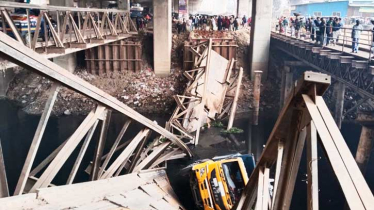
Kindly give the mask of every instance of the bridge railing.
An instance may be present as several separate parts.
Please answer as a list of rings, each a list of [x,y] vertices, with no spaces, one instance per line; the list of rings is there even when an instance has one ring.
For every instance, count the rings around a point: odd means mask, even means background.
[[[8,2],[4,2],[0,1],[0,30],[5,33],[14,38],[23,44],[38,52],[55,53],[64,53],[66,48],[86,48],[87,43],[104,43],[106,39],[116,39],[122,35],[132,32],[136,32],[136,28],[130,17],[129,11],[112,9],[80,8],[56,6],[47,6]]]
[[[296,30],[292,27],[286,27],[280,28],[278,27],[274,29],[276,32],[284,34],[284,35],[294,37],[303,40],[314,42],[322,46],[326,46],[333,47],[342,52],[348,53],[354,51],[352,45],[358,44],[358,49],[367,53],[360,53],[360,55],[367,56],[368,60],[371,61],[374,50],[373,34],[374,32],[373,30],[366,30],[364,29],[360,30],[356,30],[361,32],[359,40],[353,40],[351,35],[353,30],[352,28],[344,27],[339,29],[332,33],[328,33],[327,31],[330,27],[325,27],[324,31],[319,33],[315,30],[310,31],[303,28],[300,30]],[[331,28],[334,29],[334,27]],[[341,48],[338,47],[341,46]]]

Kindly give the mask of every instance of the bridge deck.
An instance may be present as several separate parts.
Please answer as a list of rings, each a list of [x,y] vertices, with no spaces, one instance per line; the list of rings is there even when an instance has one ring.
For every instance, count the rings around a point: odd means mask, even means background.
[[[23,195],[0,199],[0,209],[124,209],[157,209],[161,210],[168,209],[178,209],[182,208],[170,184],[165,171],[161,170],[153,171],[130,174],[113,178],[95,181],[57,187],[50,188],[38,189],[36,193],[31,193]]]

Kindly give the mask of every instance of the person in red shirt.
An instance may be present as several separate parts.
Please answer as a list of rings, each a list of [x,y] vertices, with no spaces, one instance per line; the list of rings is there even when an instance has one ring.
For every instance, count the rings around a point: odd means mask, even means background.
[[[252,26],[251,25],[252,18],[250,17],[249,16],[248,20],[247,24],[248,22],[248,26]]]

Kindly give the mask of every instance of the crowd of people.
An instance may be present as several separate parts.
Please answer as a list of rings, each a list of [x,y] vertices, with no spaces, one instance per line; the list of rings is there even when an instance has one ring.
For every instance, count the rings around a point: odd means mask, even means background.
[[[233,16],[213,16],[199,15],[194,16],[190,16],[187,20],[185,18],[175,19],[174,20],[176,27],[178,33],[182,33],[186,31],[200,30],[211,31],[226,31],[224,30],[235,31],[241,27],[245,27],[250,26],[251,22],[251,18],[247,18],[245,15],[241,18]]]
[[[332,45],[336,45],[339,39],[342,34],[341,32],[344,27],[344,22],[341,18],[337,17],[327,17],[329,18],[317,17],[306,18],[294,17],[287,18],[282,16],[278,21],[277,26],[280,33],[291,33],[291,36],[294,36],[300,39],[301,31],[303,31],[310,36],[311,40],[316,42],[318,44],[324,46]],[[358,53],[359,47],[359,42],[363,27],[360,20],[356,20],[354,26],[353,24],[351,32],[352,46],[352,53]],[[374,24],[373,20],[372,23]],[[373,40],[374,43],[374,37]],[[374,50],[374,48],[371,49]]]

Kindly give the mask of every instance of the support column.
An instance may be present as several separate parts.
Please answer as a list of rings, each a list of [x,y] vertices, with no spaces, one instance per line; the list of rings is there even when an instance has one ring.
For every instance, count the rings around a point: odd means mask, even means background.
[[[286,101],[292,90],[293,86],[293,72],[291,67],[289,66],[284,66],[282,72],[281,88],[280,101],[280,110],[282,109]]]
[[[171,26],[172,22],[171,15],[171,0],[153,0],[154,18],[154,70],[157,76],[166,76],[170,74],[171,62],[172,35],[172,31]]]
[[[341,128],[341,126],[343,118],[344,100],[345,90],[345,84],[341,83],[342,82],[337,82],[334,86],[333,93],[333,97],[335,101],[334,118],[336,123],[339,128]]]
[[[359,113],[356,121],[362,124],[362,129],[360,139],[357,150],[355,159],[363,175],[365,175],[366,169],[370,158],[370,154],[374,143],[373,144],[374,130],[374,117],[372,114],[366,113]]]
[[[53,62],[65,69],[69,71],[70,72],[74,72],[75,69],[77,65],[76,53],[70,53],[72,54],[67,54],[63,56],[58,57],[53,59]]]
[[[250,41],[250,52],[251,74],[251,78],[254,79],[254,71],[259,70],[263,71],[263,78],[266,79],[267,75],[269,57],[270,39],[271,33],[272,13],[271,9],[273,5],[273,0],[253,0],[252,5],[252,21]]]

